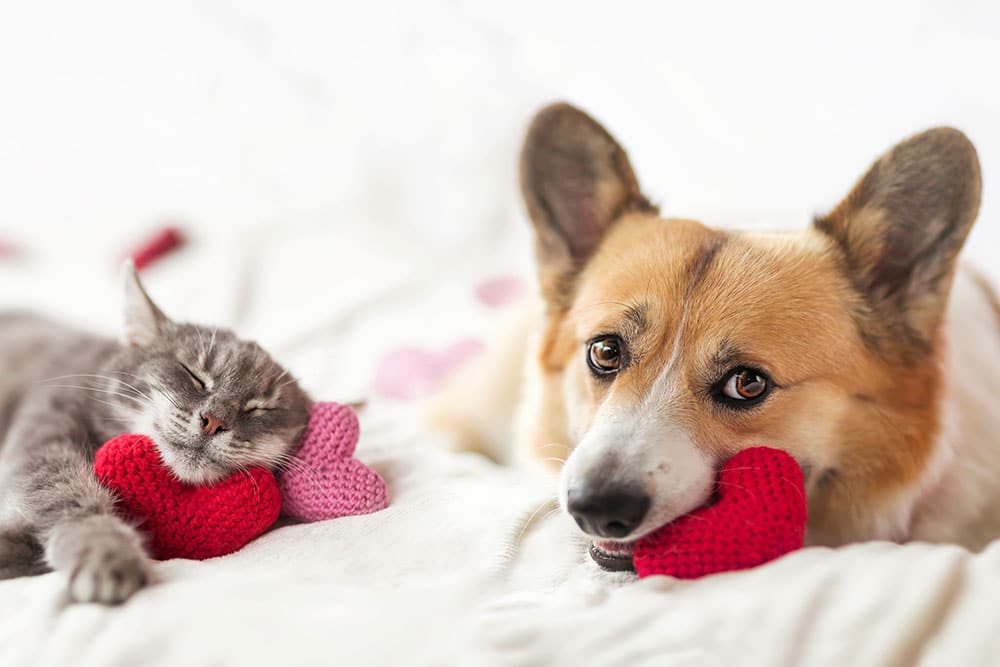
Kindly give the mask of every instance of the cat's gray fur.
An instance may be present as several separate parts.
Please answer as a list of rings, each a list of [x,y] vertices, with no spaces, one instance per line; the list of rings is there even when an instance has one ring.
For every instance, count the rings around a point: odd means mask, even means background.
[[[292,377],[256,344],[239,340],[232,332],[172,322],[152,303],[130,264],[126,270],[126,328],[121,342],[90,336],[26,313],[0,314],[0,579],[39,573],[52,568],[69,574],[69,593],[72,600],[111,603],[122,602],[150,581],[149,560],[137,531],[114,513],[114,496],[98,483],[92,472],[94,452],[103,442],[122,432],[146,433],[155,439],[163,461],[184,481],[204,484],[251,465],[280,466],[290,455],[307,422],[310,400]]]

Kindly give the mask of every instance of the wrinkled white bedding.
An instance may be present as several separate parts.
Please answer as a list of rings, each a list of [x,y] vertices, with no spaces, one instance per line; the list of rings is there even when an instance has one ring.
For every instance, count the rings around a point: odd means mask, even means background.
[[[0,665],[103,665],[337,664],[590,664],[910,664],[919,657],[933,664],[975,664],[1000,657],[996,602],[1000,597],[1000,544],[977,556],[948,546],[871,544],[840,550],[807,549],[758,570],[689,583],[606,574],[594,567],[567,519],[552,510],[552,480],[492,465],[478,456],[446,453],[421,429],[414,408],[375,399],[366,417],[359,455],[386,475],[394,499],[390,509],[374,515],[278,528],[232,556],[205,562],[171,561],[157,566],[158,583],[119,609],[65,604],[61,574],[0,583]],[[381,351],[408,340],[439,345],[443,333],[482,333],[503,314],[487,313],[467,295],[478,270],[447,270],[470,281],[441,283],[433,268],[440,258],[393,251],[375,237],[307,225],[282,229],[281,241],[238,245],[223,232],[197,238],[188,249],[149,271],[146,281],[165,309],[179,315],[220,313],[276,350],[318,397],[346,399],[366,395]],[[90,234],[91,258],[67,287],[81,321],[87,312],[108,312],[108,321],[89,323],[111,331],[115,296],[109,262],[121,240],[112,231]],[[29,292],[44,301],[45,291],[27,287],[54,270],[59,261],[43,258],[0,268],[0,301],[10,305]],[[292,264],[312,260],[326,279],[302,282]],[[208,271],[221,279],[212,291],[200,288]],[[219,247],[236,248],[223,259],[226,271],[215,264]],[[425,282],[407,279],[403,292],[397,286],[405,275],[425,276]],[[251,281],[239,268],[255,260]]]

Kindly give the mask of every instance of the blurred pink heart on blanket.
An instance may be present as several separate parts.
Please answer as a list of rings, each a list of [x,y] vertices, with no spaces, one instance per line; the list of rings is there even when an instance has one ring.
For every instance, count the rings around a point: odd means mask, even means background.
[[[423,397],[438,386],[449,374],[481,352],[484,347],[483,343],[474,339],[466,339],[455,343],[441,352],[437,353],[414,348],[402,348],[389,352],[382,360],[376,372],[375,381],[375,389],[384,397],[400,400],[408,400]]]
[[[308,425],[301,439],[302,443],[291,467],[280,474],[278,481],[282,497],[282,510],[287,515],[303,521],[311,522],[370,513],[383,509],[388,505],[388,495],[385,482],[378,473],[353,457],[360,433],[360,427],[356,413],[348,406],[330,402],[316,404],[311,411]]]
[[[475,289],[476,298],[487,307],[499,308],[510,304],[518,300],[524,292],[525,288],[524,282],[516,276],[501,276],[481,282]]]
[[[0,240],[0,259],[11,258],[18,256],[20,253],[18,247],[2,240]]]

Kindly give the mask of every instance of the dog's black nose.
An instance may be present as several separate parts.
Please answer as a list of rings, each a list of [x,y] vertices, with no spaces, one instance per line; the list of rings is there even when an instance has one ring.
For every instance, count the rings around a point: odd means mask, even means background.
[[[614,538],[625,538],[642,522],[650,506],[650,498],[639,489],[631,487],[610,487],[593,490],[584,486],[569,489],[567,506],[570,513],[584,532],[594,536]]]

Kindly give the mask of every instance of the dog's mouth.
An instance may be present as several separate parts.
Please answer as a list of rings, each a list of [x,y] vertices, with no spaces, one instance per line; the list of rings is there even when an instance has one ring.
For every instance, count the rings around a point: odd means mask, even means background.
[[[613,572],[634,571],[633,556],[632,549],[634,542],[593,541],[589,549],[590,556],[602,569]]]

